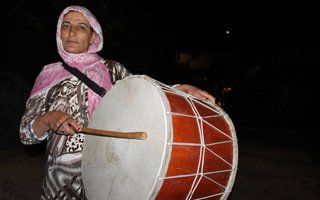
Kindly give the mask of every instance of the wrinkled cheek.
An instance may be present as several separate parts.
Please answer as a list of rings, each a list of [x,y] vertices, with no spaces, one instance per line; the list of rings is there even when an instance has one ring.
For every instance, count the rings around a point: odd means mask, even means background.
[[[82,53],[87,52],[89,48],[90,44],[89,42],[84,42],[81,47],[82,51]]]

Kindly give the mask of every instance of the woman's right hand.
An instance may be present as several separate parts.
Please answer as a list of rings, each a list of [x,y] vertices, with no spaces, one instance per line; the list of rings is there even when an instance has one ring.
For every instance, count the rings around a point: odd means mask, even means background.
[[[76,131],[73,130],[80,130],[81,126],[69,115],[63,112],[59,111],[49,111],[35,120],[33,124],[33,130],[35,134],[39,137],[43,136],[48,130],[52,129],[55,133],[68,135],[72,134]]]

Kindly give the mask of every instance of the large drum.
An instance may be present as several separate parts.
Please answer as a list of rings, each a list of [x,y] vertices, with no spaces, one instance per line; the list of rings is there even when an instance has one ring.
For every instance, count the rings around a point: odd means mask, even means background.
[[[226,199],[231,191],[236,175],[238,159],[238,151],[236,133],[232,122],[224,110],[213,103],[206,103],[144,75],[134,75],[120,81],[109,91],[98,106],[89,124],[91,128],[125,132],[145,132],[149,135],[146,140],[117,138],[91,135],[87,135],[84,145],[82,171],[85,190],[87,198],[91,200],[138,200],[161,199],[167,200],[176,199]]]

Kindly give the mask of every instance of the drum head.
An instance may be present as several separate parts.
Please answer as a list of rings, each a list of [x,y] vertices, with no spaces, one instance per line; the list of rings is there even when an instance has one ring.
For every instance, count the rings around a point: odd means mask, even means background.
[[[90,128],[100,129],[113,131],[130,132],[142,131],[148,133],[148,138],[144,140],[116,138],[101,136],[86,135],[83,153],[83,161],[82,168],[83,180],[87,198],[92,200],[101,199],[148,199],[156,194],[161,184],[157,181],[157,177],[161,176],[165,176],[169,154],[165,144],[171,136],[171,118],[167,116],[166,112],[170,109],[166,98],[161,90],[156,88],[151,81],[143,78],[129,78],[119,81],[103,98],[96,109],[89,124]]]

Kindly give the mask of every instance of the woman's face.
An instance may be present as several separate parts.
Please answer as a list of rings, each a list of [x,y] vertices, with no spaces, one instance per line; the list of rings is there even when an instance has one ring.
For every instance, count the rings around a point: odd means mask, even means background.
[[[95,36],[95,32],[90,27],[89,23],[83,14],[76,12],[72,11],[72,12],[67,13],[64,17],[61,27],[61,38],[63,46],[65,50],[66,51],[70,53],[83,53],[87,51],[90,45],[94,40]]]

